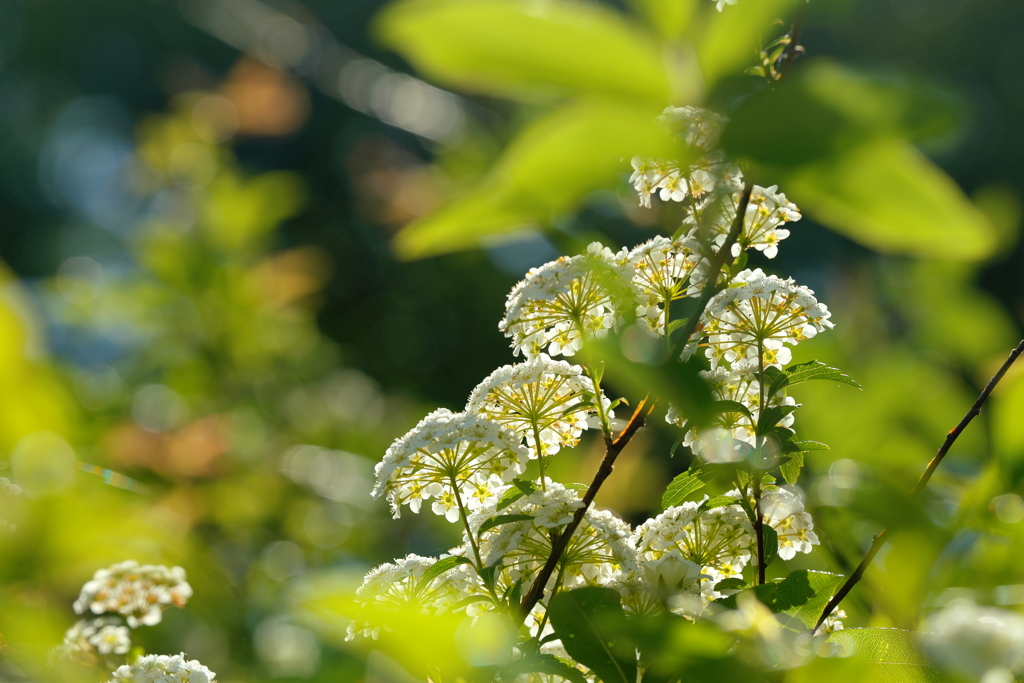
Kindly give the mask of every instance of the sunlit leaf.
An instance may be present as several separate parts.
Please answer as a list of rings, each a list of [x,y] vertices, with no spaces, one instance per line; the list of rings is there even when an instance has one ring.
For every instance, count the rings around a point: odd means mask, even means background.
[[[563,660],[553,655],[536,653],[522,658],[503,668],[502,672],[504,680],[513,681],[520,675],[532,673],[537,673],[560,677],[574,683],[588,683],[582,672]]]
[[[476,92],[529,99],[560,92],[598,92],[635,100],[653,101],[663,106],[673,98],[670,81],[655,37],[629,21],[623,14],[594,3],[565,0],[539,3],[516,0],[406,0],[392,5],[380,15],[377,27],[381,40],[404,56],[424,74],[441,83]]]
[[[417,591],[426,586],[430,581],[453,568],[463,564],[471,564],[470,559],[460,556],[455,555],[439,560],[432,565],[424,572],[417,585]]]
[[[629,627],[617,592],[611,589],[588,587],[560,593],[551,599],[549,609],[551,623],[567,651],[573,658],[593,670],[604,683],[635,683],[637,674],[636,646],[629,637]]]
[[[842,580],[843,576],[824,572],[804,570],[792,571],[785,579],[771,581],[763,585],[755,586],[747,590],[753,593],[758,600],[776,614],[784,614],[794,618],[809,628],[813,628],[825,606]],[[737,604],[737,594],[716,601],[727,608],[735,609]]]
[[[523,514],[509,514],[507,515],[500,515],[492,518],[483,523],[480,527],[478,534],[481,534],[486,531],[505,524],[514,522],[532,520],[534,516]]]
[[[982,213],[973,205],[953,181],[908,142],[886,138],[853,150],[834,160],[802,166],[788,173],[780,171],[772,176],[806,214],[867,247],[884,252],[963,260],[977,260],[987,257],[998,244],[998,234]]]
[[[862,386],[854,379],[837,368],[832,367],[815,360],[789,367],[774,377],[769,388],[769,395],[773,395],[783,388],[807,381],[816,380],[832,381],[849,385],[863,390]]]
[[[661,112],[660,107],[618,103],[605,100],[584,99],[565,106],[531,123],[509,145],[486,178],[467,194],[456,198],[435,212],[405,227],[395,238],[394,247],[400,257],[417,258],[479,246],[481,239],[514,232],[539,224],[546,224],[559,215],[572,210],[592,191],[615,185],[628,170],[631,156],[663,157],[681,154],[679,146],[654,120]]]
[[[851,653],[855,659],[868,663],[863,681],[867,683],[935,683],[946,680],[919,651],[920,633],[898,629],[857,628],[837,631],[829,635],[829,643],[839,645],[844,653]]]
[[[714,472],[696,467],[675,477],[665,490],[662,499],[662,507],[666,509],[680,504],[686,500],[690,495],[701,488],[715,477]]]

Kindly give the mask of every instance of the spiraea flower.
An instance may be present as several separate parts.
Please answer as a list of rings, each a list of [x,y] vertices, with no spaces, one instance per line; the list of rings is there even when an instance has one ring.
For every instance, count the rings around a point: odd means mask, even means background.
[[[845,629],[842,619],[847,618],[847,613],[841,609],[836,609],[824,620],[818,630],[821,633],[826,634]]]
[[[531,458],[554,455],[564,446],[572,447],[578,444],[582,431],[588,428],[588,420],[595,412],[596,401],[601,400],[606,415],[611,418],[610,401],[602,395],[597,398],[593,383],[580,367],[553,360],[544,353],[522,363],[504,366],[496,370],[474,389],[467,404],[466,412],[479,415],[498,424],[520,437],[527,447]]]
[[[581,348],[585,339],[602,337],[619,324],[621,294],[628,292],[633,270],[625,250],[616,255],[595,241],[588,248],[587,253],[571,257],[563,257],[528,272],[526,278],[514,287],[507,298],[505,315],[498,328],[511,338],[515,354],[533,357],[545,352],[552,356],[572,356]]]
[[[760,386],[755,369],[749,362],[736,361],[730,370],[720,366],[710,371],[703,371],[699,374],[709,385],[716,400],[737,402],[746,407],[751,415],[740,412],[722,412],[716,416],[714,425],[708,429],[700,431],[689,429],[681,442],[694,453],[709,461],[732,461],[742,459],[738,454],[728,458],[729,453],[724,451],[735,450],[734,439],[755,447],[757,439],[756,432],[757,422],[760,416]],[[795,400],[779,390],[769,402],[769,407],[796,405]],[[686,424],[687,418],[671,405],[666,416],[666,421],[681,427]],[[779,427],[791,427],[795,419],[793,413],[789,413],[778,422]]]
[[[193,592],[186,578],[185,569],[176,566],[169,568],[162,565],[139,565],[135,560],[129,560],[104,569],[98,570],[90,581],[85,584],[73,606],[77,614],[89,612],[96,614],[114,612],[125,616],[129,626],[136,629],[140,624],[153,625],[161,622],[163,611],[172,605],[179,608],[184,607]]]
[[[395,518],[399,517],[402,504],[415,513],[420,511],[423,501],[433,498],[432,511],[452,522],[458,521],[461,515],[476,510],[495,498],[502,485],[524,471],[528,456],[518,437],[494,422],[476,415],[440,409],[429,414],[411,431],[394,442],[376,468],[376,484],[372,493],[374,498],[386,495]]]
[[[775,530],[778,538],[778,555],[785,560],[791,559],[798,553],[811,553],[813,545],[819,544],[819,540],[814,530],[813,520],[805,508],[803,495],[797,490],[787,487],[770,486],[765,488],[760,503],[760,508],[764,522]]]
[[[80,620],[65,633],[62,645],[55,648],[53,655],[89,664],[94,663],[98,655],[125,654],[131,649],[130,629],[119,620],[111,617],[101,617],[92,619]]]
[[[1024,672],[1024,618],[1018,613],[1003,609],[979,606],[969,599],[960,599],[942,608],[927,619],[922,637],[922,648],[938,665],[970,676],[975,680],[1010,681]]]
[[[120,666],[114,673],[110,683],[216,683],[216,674],[196,660],[189,660],[182,654],[172,656],[160,655],[146,655],[139,658],[133,664]]]
[[[521,579],[528,583],[538,573],[550,554],[552,547],[552,537],[568,524],[582,504],[577,493],[547,479],[543,488],[521,498],[502,510],[499,514],[528,515],[533,519],[503,524],[481,535],[480,550],[484,564],[489,565],[503,558],[503,570],[499,580],[510,585]],[[555,583],[561,575],[561,587],[568,588],[611,584],[623,572],[635,571],[635,550],[630,543],[630,527],[611,512],[589,508],[559,562],[559,567],[550,580]]]
[[[464,565],[457,566],[425,582],[421,581],[425,573],[436,563],[438,559],[411,554],[404,558],[378,566],[369,572],[356,592],[358,611],[348,628],[346,640],[352,640],[357,635],[376,639],[379,635],[382,621],[387,621],[390,615],[401,620],[402,612],[410,610],[417,613],[434,615],[466,609],[468,597],[485,595],[485,589],[473,570]]]
[[[779,242],[789,236],[789,230],[780,226],[802,219],[798,207],[787,199],[783,193],[777,192],[777,185],[766,188],[754,185],[745,211],[743,227],[736,243],[732,245],[732,256],[737,258],[744,249],[753,248],[762,252],[768,259],[777,256]],[[712,242],[717,248],[723,244],[733,225],[742,195],[742,187],[735,187],[731,193],[696,206],[684,220],[684,224],[697,231],[701,225],[710,226]]]
[[[682,107],[667,107],[659,118],[659,122],[683,140],[691,151],[692,157],[688,162],[683,163],[677,160],[656,160],[634,157],[631,161],[633,172],[629,180],[638,194],[641,206],[650,208],[650,196],[657,192],[662,201],[682,202],[689,197],[698,199],[715,189],[720,183],[734,181],[739,175],[739,169],[727,162],[725,157],[717,148],[723,125],[725,121],[724,117],[699,107],[686,106]]]
[[[715,295],[709,303],[702,317],[702,333],[707,336],[706,354],[714,368],[725,362],[732,363],[738,360],[757,364],[759,349],[765,367],[774,366],[780,367],[791,361],[792,353],[785,345],[793,345],[833,326],[827,306],[817,301],[810,289],[795,284],[792,280],[764,274],[760,269],[743,271],[736,276],[733,285]]]
[[[706,263],[701,254],[700,245],[690,237],[673,240],[658,236],[636,247],[630,252],[629,257],[634,266],[633,287],[637,305],[636,314],[656,334],[663,335],[672,302],[688,297],[698,297],[704,282]]]
[[[722,12],[725,6],[729,5],[733,5],[737,4],[738,0],[715,0],[716,4],[716,8],[718,12]]]
[[[715,583],[726,578],[738,576],[749,562],[754,541],[753,531],[745,512],[737,505],[729,505],[703,510],[698,502],[688,502],[668,509],[638,527],[632,536],[641,570],[646,574],[656,575],[666,554],[678,553],[680,558],[699,567],[701,578],[700,592],[705,602],[721,597],[721,593],[714,590]]]

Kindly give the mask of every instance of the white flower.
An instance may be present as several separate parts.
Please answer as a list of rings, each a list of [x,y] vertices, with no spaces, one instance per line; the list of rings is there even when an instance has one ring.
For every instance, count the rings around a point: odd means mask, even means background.
[[[702,371],[700,375],[709,385],[716,400],[738,402],[750,410],[750,416],[740,412],[723,412],[716,416],[714,426],[700,432],[690,429],[684,436],[682,443],[707,462],[731,462],[741,460],[742,455],[734,441],[740,441],[756,447],[756,433],[757,423],[760,417],[760,386],[755,369],[750,363],[736,361],[730,371],[721,366],[709,371]],[[788,406],[796,405],[795,400],[779,390],[769,402],[769,407]],[[680,413],[676,407],[670,405],[666,417],[666,421],[681,427],[686,423],[686,416]],[[778,422],[779,427],[791,427],[795,418],[793,413],[789,413]]]
[[[545,487],[517,500],[496,514],[529,515],[533,519],[504,524],[482,534],[479,550],[486,566],[502,559],[503,567],[499,581],[510,586],[520,579],[529,586],[551,553],[552,540],[573,518],[576,510],[583,506],[576,492],[547,479]],[[552,587],[561,574],[561,587],[568,589],[586,585],[599,586],[608,585],[619,578],[620,573],[635,571],[635,549],[630,543],[630,527],[611,512],[589,508],[559,562],[559,568],[550,579]]]
[[[710,192],[723,183],[731,186],[740,175],[739,170],[727,162],[724,156],[717,148],[725,118],[708,110],[691,106],[681,107],[667,107],[659,118],[660,122],[673,133],[682,138],[693,153],[693,157],[686,165],[674,160],[653,160],[635,156],[631,161],[633,172],[629,180],[638,194],[641,206],[650,208],[650,196],[657,191],[662,201],[683,202],[688,196],[698,199]]]
[[[462,512],[469,513],[492,501],[501,485],[524,471],[528,455],[517,437],[494,422],[466,413],[452,413],[444,408],[429,414],[411,431],[394,442],[376,468],[376,483],[372,493],[374,499],[386,494],[395,518],[399,517],[401,505],[407,505],[415,513],[420,511],[423,501],[433,498],[432,511],[452,522],[458,521]]]
[[[733,5],[737,4],[738,0],[716,0],[716,7],[717,11],[722,12],[724,7],[728,5]]]
[[[813,545],[819,544],[819,540],[815,532],[812,518],[805,509],[803,495],[794,487],[783,487],[769,486],[764,489],[760,504],[764,522],[775,530],[778,538],[778,556],[784,560],[790,560],[798,553],[811,553]]]
[[[356,592],[356,598],[359,608],[353,623],[349,625],[346,640],[352,640],[357,635],[377,639],[382,622],[389,612],[401,620],[402,610],[412,610],[419,613],[434,615],[467,609],[465,599],[474,596],[483,596],[486,590],[472,569],[465,565],[456,566],[423,584],[422,579],[426,571],[436,563],[437,559],[410,554],[404,558],[378,566],[369,572]]]
[[[523,363],[501,367],[490,375],[472,391],[465,411],[493,421],[518,435],[525,443],[532,459],[538,457],[538,453],[547,456],[555,454],[564,446],[576,446],[582,431],[588,428],[588,419],[595,411],[595,400],[601,401],[606,415],[611,419],[610,401],[602,394],[597,400],[593,383],[583,372],[582,368],[563,361],[554,361],[544,353]]]
[[[634,266],[633,286],[637,307],[636,312],[639,319],[645,322],[650,329],[659,335],[665,335],[666,317],[672,302],[683,298],[699,296],[705,277],[706,262],[701,256],[700,245],[688,236],[675,241],[659,236],[635,247],[628,255]]]
[[[130,632],[128,627],[123,625],[117,618],[101,617],[77,621],[65,634],[62,645],[55,649],[54,655],[88,663],[95,662],[97,653],[101,655],[117,654],[119,655],[127,653],[131,646]]]
[[[110,683],[215,683],[216,674],[196,660],[187,660],[183,654],[170,656],[162,655],[144,655],[130,665],[123,665],[114,672]]]
[[[779,242],[789,236],[789,230],[780,226],[797,221],[802,217],[797,206],[788,200],[784,194],[777,192],[777,185],[766,188],[754,185],[744,215],[744,224],[736,243],[732,245],[732,257],[738,257],[741,251],[752,247],[762,252],[767,258],[774,258],[777,254]],[[734,223],[742,194],[742,188],[738,188],[726,197],[696,205],[684,220],[684,224],[691,227],[690,235],[696,235],[701,226],[709,225],[712,235],[712,242],[717,247],[722,246]]]
[[[764,367],[775,366],[780,367],[791,361],[792,355],[786,344],[793,345],[822,331],[833,327],[827,307],[816,300],[811,290],[795,284],[792,280],[764,274],[760,269],[743,271],[734,278],[733,285],[715,295],[709,303],[702,317],[702,331],[707,337],[706,354],[714,368],[724,362],[746,361],[754,365],[758,364],[758,350],[761,350]]]
[[[76,613],[82,614],[88,611],[97,614],[115,612],[126,616],[129,627],[136,628],[141,624],[153,625],[161,621],[163,611],[170,606],[183,607],[192,595],[192,589],[186,579],[185,571],[180,567],[168,567],[161,565],[139,565],[135,560],[129,560],[104,569],[98,570],[90,581],[85,584],[73,606]]]
[[[586,253],[572,257],[563,257],[528,272],[526,278],[514,287],[507,298],[505,316],[499,324],[499,330],[512,339],[515,354],[533,357],[545,352],[552,356],[572,356],[580,349],[587,338],[601,338],[618,325],[621,314],[620,293],[628,293],[633,270],[625,250],[616,255],[596,242],[590,245]]]
[[[958,600],[931,615],[926,621],[925,630],[930,631],[922,636],[922,647],[931,658],[944,667],[986,680],[1002,680],[1012,681],[1014,675],[1024,674],[1024,616],[1002,609],[978,606],[972,600]]]
[[[700,592],[705,603],[721,597],[721,593],[714,590],[714,584],[725,578],[738,576],[749,562],[754,541],[753,531],[745,512],[736,504],[701,510],[698,502],[688,502],[668,509],[638,527],[632,537],[637,550],[638,562],[645,574],[657,574],[659,565],[649,570],[645,568],[652,563],[660,563],[667,553],[678,553],[681,558],[700,567]]]
[[[842,619],[847,618],[847,613],[841,609],[836,609],[823,622],[817,632],[826,634],[845,629]]]

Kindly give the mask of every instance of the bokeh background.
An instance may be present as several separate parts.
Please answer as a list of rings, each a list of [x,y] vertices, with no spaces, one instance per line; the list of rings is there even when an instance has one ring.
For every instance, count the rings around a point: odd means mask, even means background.
[[[76,619],[69,605],[97,568],[128,558],[185,566],[197,593],[189,607],[142,634],[149,652],[189,652],[224,680],[397,680],[389,660],[347,647],[330,599],[373,565],[409,551],[436,555],[457,540],[453,528],[435,518],[390,519],[385,503],[369,499],[374,465],[390,442],[437,405],[459,410],[475,383],[513,357],[497,326],[508,289],[527,271],[595,236],[615,245],[635,245],[678,219],[670,206],[641,211],[625,180],[545,226],[477,248],[415,261],[396,259],[390,241],[397,231],[479,180],[511,137],[538,112],[535,105],[445,91],[420,79],[403,60],[374,41],[373,17],[386,4],[375,0],[104,0],[0,0],[0,475],[16,480],[24,494],[0,500],[0,516],[18,527],[0,540],[0,631],[8,644],[0,679],[88,680],[88,673],[46,667],[47,651]],[[846,607],[856,624],[914,626],[922,608],[938,605],[958,586],[974,586],[990,603],[1024,603],[1024,576],[1017,566],[1024,515],[1024,367],[1012,372],[982,417],[954,451],[920,510],[902,494],[1021,334],[1024,317],[1024,250],[1018,237],[1024,188],[1024,5],[1012,0],[849,0],[811,4],[802,31],[809,57],[831,56],[855,67],[923,79],[944,90],[960,124],[924,149],[975,200],[999,234],[999,249],[981,261],[879,254],[807,219],[796,226],[777,260],[751,262],[810,285],[834,312],[836,332],[801,347],[797,360],[820,358],[848,370],[866,391],[814,386],[801,393],[800,434],[833,446],[808,464],[807,490],[824,546],[805,566],[847,572],[872,534],[895,519],[908,525]],[[639,522],[652,512],[664,486],[688,461],[667,456],[676,435],[655,420],[610,481],[599,502]],[[586,447],[560,465],[567,480],[588,481],[600,453]]]

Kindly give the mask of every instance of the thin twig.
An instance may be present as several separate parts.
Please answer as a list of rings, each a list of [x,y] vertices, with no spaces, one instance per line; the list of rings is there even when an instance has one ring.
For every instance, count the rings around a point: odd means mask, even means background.
[[[988,382],[971,408],[954,428],[948,432],[943,443],[922,474],[911,493],[912,497],[917,498],[953,444],[968,425],[980,412],[983,405],[996,386],[1014,362],[1024,351],[1024,340],[1022,340],[1012,352],[993,377]],[[814,629],[815,633],[850,591],[859,581],[874,558],[887,541],[887,529],[883,530],[875,536],[869,549],[857,567],[826,606]]]
[[[638,404],[629,421],[617,437],[607,445],[605,454],[591,484],[582,500],[582,506],[575,511],[573,518],[554,542],[550,555],[524,598],[519,610],[520,622],[524,621],[543,596],[546,585],[567,547],[572,536],[581,523],[586,513],[604,482],[613,471],[615,460],[637,432],[644,424],[654,407],[653,403],[645,409],[648,399],[646,398]]]
[[[718,280],[721,270],[732,253],[732,248],[739,238],[744,225],[746,212],[750,199],[753,187],[752,181],[748,178],[745,183],[734,220],[729,233],[720,249],[710,260],[709,277],[702,290],[699,298],[683,330],[682,340],[684,348],[692,335],[696,332],[699,321],[710,299],[719,291]]]
[[[777,80],[784,78],[792,66],[798,56],[804,52],[803,48],[799,44],[803,20],[804,10],[802,8],[798,10],[790,29],[789,34],[790,42],[782,56],[783,59]]]

